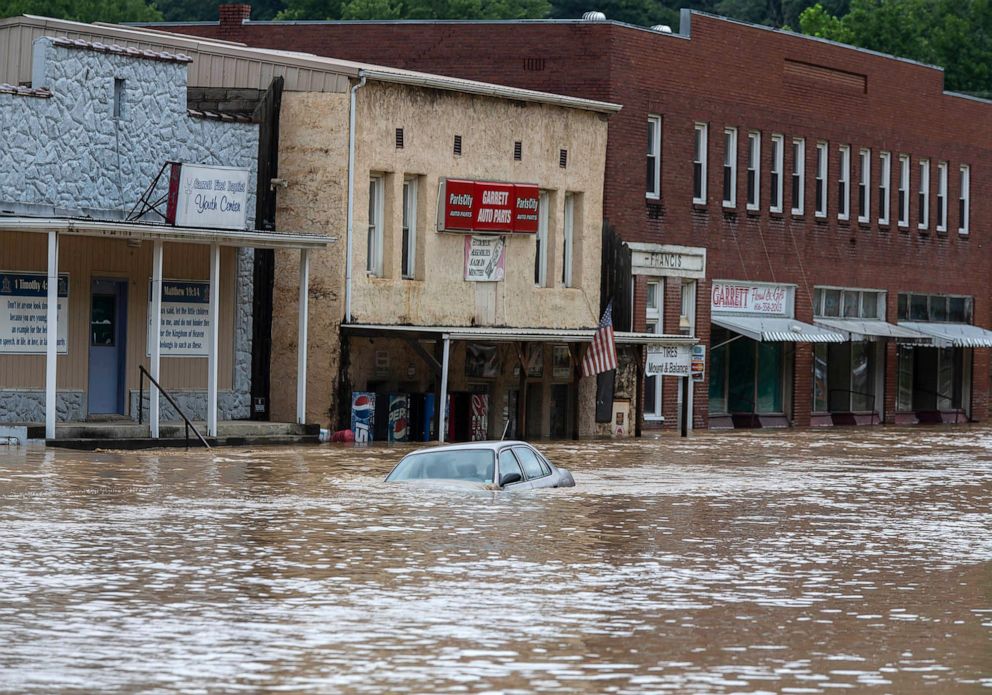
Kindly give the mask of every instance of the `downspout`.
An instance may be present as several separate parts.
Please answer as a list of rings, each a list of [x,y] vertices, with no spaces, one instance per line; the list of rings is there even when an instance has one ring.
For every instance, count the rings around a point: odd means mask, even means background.
[[[356,96],[357,90],[366,85],[366,77],[363,71],[359,71],[360,81],[350,89],[349,129],[347,190],[346,277],[345,302],[345,323],[350,324],[352,319],[351,308],[352,285],[353,245],[353,230],[355,163]]]

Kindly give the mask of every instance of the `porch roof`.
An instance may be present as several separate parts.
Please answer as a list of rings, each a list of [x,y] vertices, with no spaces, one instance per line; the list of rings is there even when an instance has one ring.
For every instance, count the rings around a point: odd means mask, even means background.
[[[495,342],[590,342],[595,334],[596,329],[512,328],[508,327],[396,325],[392,324],[354,324],[341,324],[344,331],[356,336],[369,336],[373,337],[394,334],[398,337],[446,338],[452,340],[471,340]],[[650,345],[695,344],[698,340],[693,336],[630,332],[615,332],[615,339],[617,344],[635,344]]]
[[[992,331],[968,324],[955,323],[899,322],[900,326],[931,336],[936,339],[933,344],[940,347],[963,347],[967,348],[986,347],[992,347]]]
[[[799,343],[846,342],[847,338],[840,333],[790,318],[728,315],[715,314],[711,318],[711,322],[758,342],[795,342]]]
[[[892,339],[900,343],[928,344],[932,342],[931,336],[916,330],[882,320],[873,320],[846,318],[816,318],[815,324],[846,334],[852,341],[883,339]]]

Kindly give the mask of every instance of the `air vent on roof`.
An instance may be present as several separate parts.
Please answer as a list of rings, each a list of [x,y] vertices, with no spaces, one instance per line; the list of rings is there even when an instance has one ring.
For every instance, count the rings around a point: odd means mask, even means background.
[[[582,20],[587,21],[606,21],[606,16],[603,12],[599,11],[587,11],[582,16]]]
[[[395,133],[395,145],[396,149],[404,149],[404,132],[403,128],[396,128]]]
[[[514,160],[518,161],[522,160],[522,141],[515,141],[514,145],[513,156]]]
[[[651,29],[658,32],[667,33],[673,33],[671,26],[667,25],[660,24],[656,25],[652,25]]]
[[[560,151],[559,164],[561,168],[566,168],[567,164],[567,155],[568,157],[567,149],[561,149]]]
[[[454,135],[454,142],[453,151],[455,155],[462,155],[462,135]]]

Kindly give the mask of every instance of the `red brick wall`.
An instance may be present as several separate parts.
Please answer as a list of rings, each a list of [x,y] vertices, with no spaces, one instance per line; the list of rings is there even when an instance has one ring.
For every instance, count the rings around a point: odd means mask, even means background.
[[[255,46],[297,50],[621,103],[624,109],[610,119],[604,214],[625,240],[705,246],[708,250],[707,278],[795,283],[797,319],[812,321],[812,287],[820,284],[888,290],[889,320],[895,320],[896,295],[901,291],[973,295],[976,325],[990,327],[987,238],[992,216],[990,173],[992,132],[986,127],[992,110],[987,103],[943,94],[943,76],[939,70],[799,36],[693,14],[689,37],[656,33],[613,23],[475,23],[245,24],[173,27],[182,32],[240,40]],[[662,200],[644,200],[646,121],[648,113],[663,116]],[[706,206],[692,206],[693,123],[709,123],[708,197]],[[747,130],[762,131],[761,209],[756,213],[745,211]],[[723,128],[738,127],[737,206],[729,211],[721,206]],[[796,351],[793,402],[796,425],[809,421],[811,349],[800,345]],[[770,134],[785,135],[783,215],[769,213]],[[805,213],[798,217],[790,214],[791,138],[805,137]],[[828,217],[814,219],[816,141],[829,141]],[[836,219],[840,144],[851,145],[851,221]],[[870,223],[857,223],[858,149],[871,148]],[[912,155],[909,229],[897,228],[898,154]],[[891,225],[878,226],[879,152],[892,152]],[[971,235],[958,236],[958,165],[971,165]],[[974,357],[973,405],[976,418],[987,414],[989,355],[980,349]],[[929,232],[917,230],[918,158],[931,159]],[[934,232],[938,161],[949,161],[948,234]],[[708,282],[698,283],[697,334],[707,343],[709,329]],[[888,349],[886,408],[890,413],[894,395],[894,350]],[[705,421],[706,383],[697,385],[695,420]],[[643,326],[643,297],[635,307],[636,329]],[[666,417],[676,399],[665,389]]]

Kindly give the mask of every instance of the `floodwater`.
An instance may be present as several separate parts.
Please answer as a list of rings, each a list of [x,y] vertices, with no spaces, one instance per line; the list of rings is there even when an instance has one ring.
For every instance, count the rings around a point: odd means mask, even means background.
[[[86,454],[0,447],[0,690],[7,692],[349,692],[360,693],[533,692],[561,693],[706,692],[988,692],[992,685],[992,429],[961,427],[935,429],[862,428],[809,432],[702,434],[685,441],[548,443],[549,457],[574,471],[577,488],[513,494],[413,489],[379,482],[405,449],[310,448]]]

